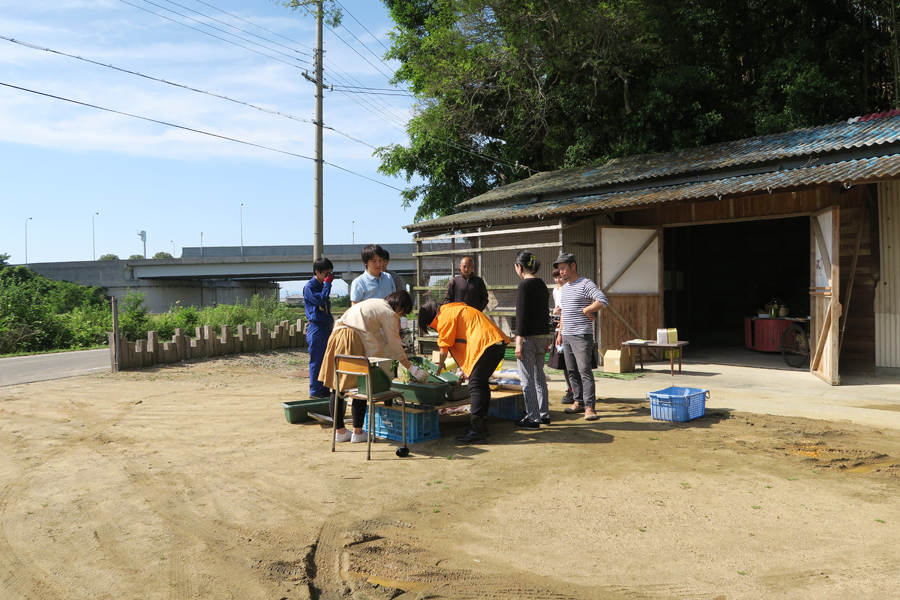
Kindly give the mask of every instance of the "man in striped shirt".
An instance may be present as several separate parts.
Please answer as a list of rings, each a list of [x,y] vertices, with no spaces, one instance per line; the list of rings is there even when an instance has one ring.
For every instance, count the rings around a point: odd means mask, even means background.
[[[592,370],[592,359],[594,346],[593,323],[596,319],[596,313],[609,304],[606,297],[593,281],[579,275],[575,255],[568,253],[561,253],[553,265],[559,272],[566,284],[562,287],[560,297],[561,312],[560,329],[556,341],[557,346],[563,344],[566,362],[570,375],[569,383],[574,395],[574,404],[564,410],[571,414],[584,412],[586,421],[598,420],[595,410],[595,382]]]

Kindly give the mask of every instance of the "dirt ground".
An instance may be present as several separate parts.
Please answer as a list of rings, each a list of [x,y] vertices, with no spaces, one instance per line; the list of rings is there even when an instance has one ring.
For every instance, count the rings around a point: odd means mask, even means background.
[[[704,418],[684,424],[653,421],[644,395],[652,381],[616,382],[616,396],[598,403],[599,421],[591,423],[564,414],[558,402],[550,406],[554,425],[537,432],[516,431],[510,421],[490,420],[491,443],[464,448],[452,440],[465,429],[466,417],[442,416],[440,440],[413,445],[408,459],[395,457],[396,442],[376,443],[370,463],[365,460],[365,444],[342,444],[331,454],[328,431],[317,424],[288,425],[279,403],[302,397],[308,382],[290,376],[307,365],[303,352],[282,352],[264,356],[227,358],[137,372],[87,376],[0,389],[0,597],[5,600],[366,598],[735,599],[897,598],[900,587],[900,431],[846,423],[745,413],[711,407]]]

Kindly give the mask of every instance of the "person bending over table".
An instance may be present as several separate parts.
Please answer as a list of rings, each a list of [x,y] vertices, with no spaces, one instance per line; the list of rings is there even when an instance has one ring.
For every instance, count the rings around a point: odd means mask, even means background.
[[[489,378],[503,359],[506,347],[511,341],[494,323],[479,310],[460,302],[441,305],[434,300],[425,302],[420,308],[418,315],[418,327],[423,334],[427,334],[429,327],[438,331],[438,345],[440,353],[438,365],[438,374],[444,370],[448,353],[452,356],[469,380],[468,388],[471,396],[470,411],[470,429],[467,434],[456,438],[458,443],[471,443],[484,441],[487,436],[486,417],[490,402]]]
[[[330,397],[330,414],[332,418],[343,419],[345,408],[343,398],[338,398],[338,393],[357,387],[357,377],[353,375],[340,375],[340,381],[336,381],[335,356],[344,355],[388,358],[399,361],[413,376],[420,380],[427,378],[425,371],[410,363],[402,346],[399,330],[399,319],[410,313],[413,307],[412,299],[406,290],[390,293],[385,299],[373,298],[352,305],[336,323],[327,345],[319,377],[324,386],[333,390]],[[363,430],[367,406],[366,400],[354,399],[351,406],[353,425],[352,435],[341,423],[335,434],[335,442],[367,442],[367,435]]]

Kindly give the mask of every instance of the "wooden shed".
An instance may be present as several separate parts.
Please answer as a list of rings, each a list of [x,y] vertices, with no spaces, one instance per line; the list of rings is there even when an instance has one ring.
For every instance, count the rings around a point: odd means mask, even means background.
[[[761,341],[777,323],[753,318],[774,297],[795,316],[809,317],[809,369],[825,381],[837,386],[841,374],[900,376],[900,110],[835,124],[662,154],[630,157],[592,166],[543,173],[494,190],[461,204],[460,213],[406,226],[417,243],[419,295],[437,295],[463,254],[475,257],[478,274],[484,278],[493,297],[487,312],[507,328],[514,317],[516,278],[511,265],[516,249],[532,249],[546,266],[540,274],[551,287],[550,265],[561,250],[579,257],[579,272],[594,279],[611,300],[598,322],[597,339],[600,347],[613,348],[632,338],[654,339],[657,327],[677,327],[682,338],[707,345],[751,343],[757,333]]]

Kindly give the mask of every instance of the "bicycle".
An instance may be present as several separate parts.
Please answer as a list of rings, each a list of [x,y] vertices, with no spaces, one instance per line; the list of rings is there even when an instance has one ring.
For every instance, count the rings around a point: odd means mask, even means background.
[[[780,350],[785,361],[791,368],[800,368],[806,363],[810,356],[809,333],[809,319],[799,319],[785,329],[782,335],[782,342]]]

